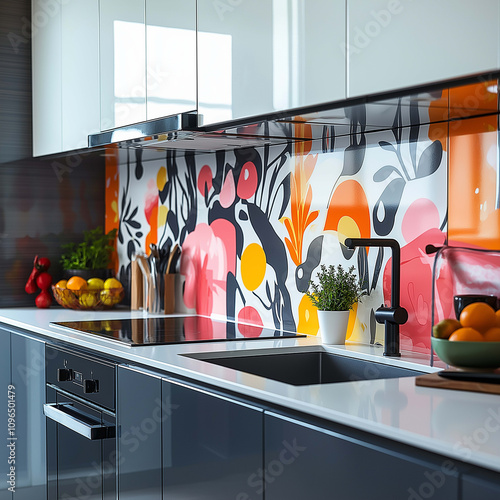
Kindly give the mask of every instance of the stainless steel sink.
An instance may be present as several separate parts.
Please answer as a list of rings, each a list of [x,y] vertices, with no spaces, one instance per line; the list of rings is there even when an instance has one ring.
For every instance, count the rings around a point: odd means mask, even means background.
[[[325,384],[352,381],[417,376],[423,372],[335,354],[322,349],[320,350],[278,352],[274,349],[271,354],[264,351],[247,351],[243,354],[210,353],[186,355],[206,362],[285,383],[298,386],[303,385]]]

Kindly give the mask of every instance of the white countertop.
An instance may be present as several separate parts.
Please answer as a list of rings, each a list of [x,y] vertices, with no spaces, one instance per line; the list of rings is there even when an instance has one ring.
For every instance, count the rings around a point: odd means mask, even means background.
[[[50,326],[50,322],[85,320],[116,319],[144,316],[141,312],[131,312],[126,309],[102,312],[76,311],[58,308],[43,309],[29,308],[0,308],[0,322],[54,339],[70,343],[136,364],[182,376],[323,418],[397,441],[500,472],[500,396],[460,391],[417,387],[413,377],[303,386],[294,386],[233,370],[181,355],[220,352],[239,354],[243,350],[267,352],[272,348],[317,350],[323,348],[330,352],[428,372],[438,370],[429,366],[429,356],[403,352],[401,358],[384,358],[381,347],[353,344],[342,346],[322,346],[316,337],[306,337],[293,339],[259,340],[205,343],[190,343],[160,346],[132,347],[94,335],[68,331]]]

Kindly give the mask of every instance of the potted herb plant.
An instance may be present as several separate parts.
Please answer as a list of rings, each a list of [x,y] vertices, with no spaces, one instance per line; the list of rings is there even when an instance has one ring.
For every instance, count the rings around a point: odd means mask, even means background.
[[[71,276],[79,276],[87,280],[92,277],[104,279],[108,278],[112,273],[109,267],[111,259],[111,255],[114,250],[114,242],[117,230],[115,228],[107,233],[100,227],[94,229],[84,232],[84,240],[80,243],[70,243],[62,246],[64,252],[60,258],[60,262],[64,271],[68,278]]]
[[[318,318],[322,341],[326,344],[344,344],[346,335],[350,311],[353,307],[366,293],[362,288],[360,282],[355,273],[353,265],[346,271],[341,265],[335,266],[320,265],[320,270],[317,274],[318,284],[310,280],[308,290],[306,294],[318,310]]]

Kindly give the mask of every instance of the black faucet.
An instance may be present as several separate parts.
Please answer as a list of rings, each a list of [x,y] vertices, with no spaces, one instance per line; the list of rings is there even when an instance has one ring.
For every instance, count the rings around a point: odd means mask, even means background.
[[[385,339],[384,356],[396,357],[400,357],[400,344],[399,325],[406,323],[408,319],[408,314],[407,310],[400,306],[400,247],[398,242],[393,239],[373,238],[347,238],[344,243],[347,248],[353,249],[356,247],[388,247],[392,249],[391,290],[391,307],[386,307],[383,305],[375,311],[375,320],[380,323],[385,323]]]

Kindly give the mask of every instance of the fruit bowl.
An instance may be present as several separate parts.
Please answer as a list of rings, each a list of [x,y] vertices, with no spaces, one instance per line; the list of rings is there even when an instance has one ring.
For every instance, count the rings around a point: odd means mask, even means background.
[[[490,369],[495,369],[500,367],[500,342],[450,341],[446,339],[431,337],[432,347],[439,358],[444,362],[452,366],[469,370],[474,369],[479,369],[483,370]]]
[[[52,288],[55,300],[63,307],[78,310],[98,310],[109,309],[120,303],[124,296],[124,291],[123,287],[119,288],[108,288],[73,290],[66,288],[61,288],[53,285]]]

